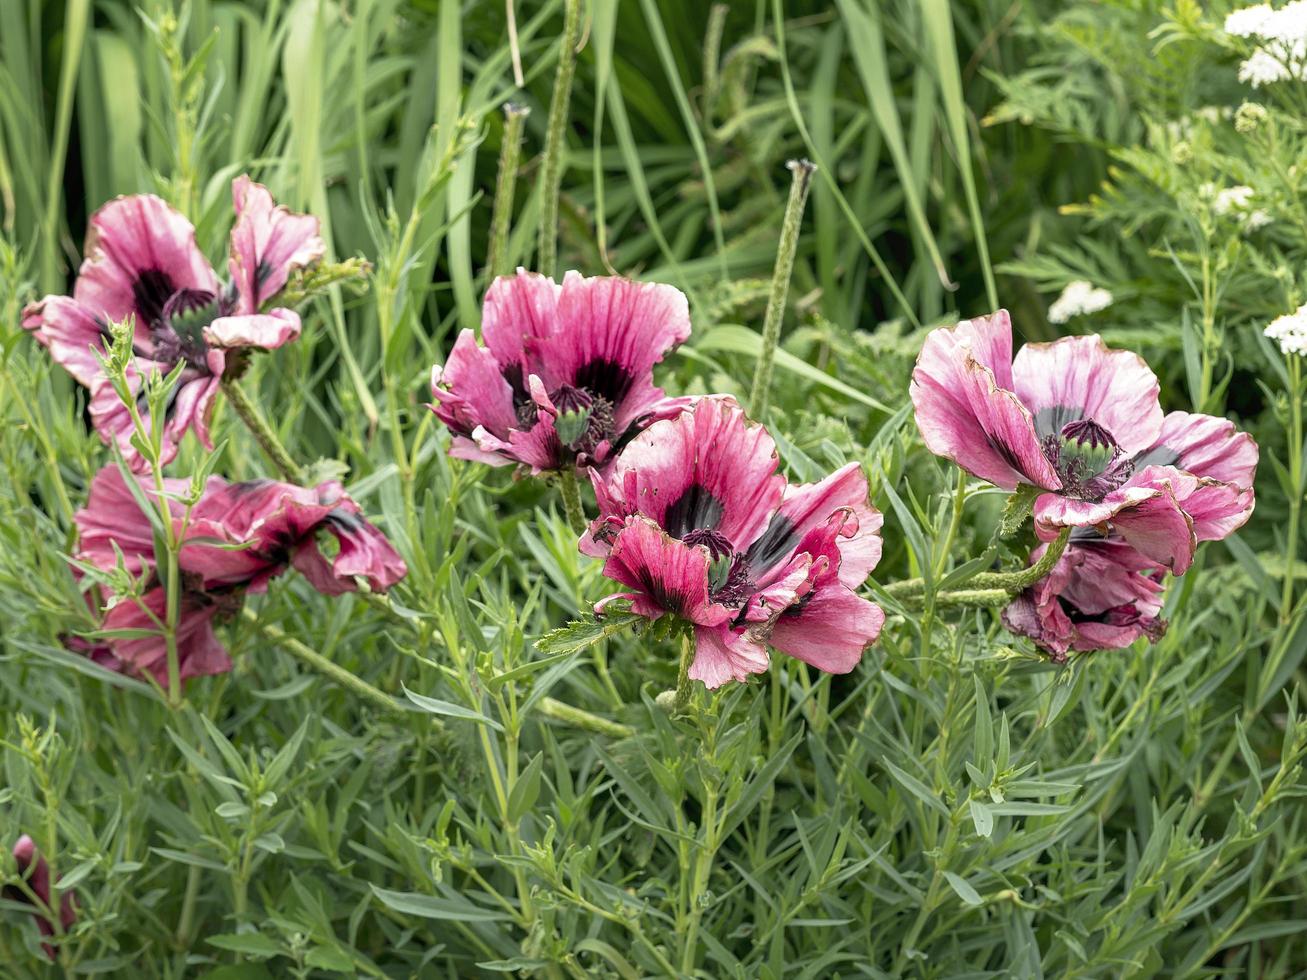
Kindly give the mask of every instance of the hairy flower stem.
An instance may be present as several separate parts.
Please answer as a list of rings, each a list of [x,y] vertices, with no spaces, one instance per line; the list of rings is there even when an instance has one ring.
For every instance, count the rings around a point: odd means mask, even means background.
[[[766,311],[761,346],[751,390],[748,413],[755,419],[761,419],[768,406],[774,355],[779,342],[780,333],[797,247],[802,217],[816,165],[806,159],[790,160],[787,165],[792,175],[792,183],[786,207]]]
[[[972,592],[979,598],[989,598],[980,594],[999,591],[1009,595],[1014,595],[1037,583],[1049,574],[1067,548],[1072,528],[1066,527],[1061,530],[1056,538],[1050,543],[1044,556],[1034,564],[1025,569],[1012,572],[979,573],[956,584],[970,584],[973,588],[969,590],[939,593],[937,601],[957,604],[963,600],[955,598]],[[919,577],[890,584],[884,588],[885,592],[898,599],[920,599],[925,587],[924,580]],[[985,600],[980,604],[991,604]],[[955,597],[946,601],[945,597]]]
[[[556,276],[559,197],[562,172],[562,156],[570,98],[576,62],[576,51],[580,28],[580,0],[564,0],[564,27],[560,44],[559,59],[551,101],[541,175],[542,195],[538,229],[538,270],[548,276]]]
[[[289,636],[276,626],[262,621],[257,613],[247,608],[242,611],[243,618],[263,635],[289,653],[371,703],[388,711],[408,711],[402,704],[349,671],[341,667],[294,638]]]
[[[298,485],[303,483],[303,471],[290,455],[258,409],[236,381],[224,376],[220,383],[227,400],[268,457],[287,480]]]
[[[579,535],[585,532],[588,524],[581,500],[579,482],[573,470],[565,469],[559,473],[559,486],[567,520],[573,531]]]
[[[536,704],[535,710],[545,717],[577,728],[613,738],[626,738],[634,735],[634,729],[629,726],[600,717],[591,713],[551,698],[545,698]]]
[[[490,229],[490,239],[486,263],[487,280],[491,280],[510,271],[506,256],[509,231],[512,215],[520,153],[523,126],[530,111],[529,107],[510,102],[504,105],[504,125]]]
[[[692,693],[692,681],[688,675],[694,652],[693,634],[687,631],[682,639],[682,649],[678,672],[678,677],[672,714],[677,715],[684,713],[688,708]]]

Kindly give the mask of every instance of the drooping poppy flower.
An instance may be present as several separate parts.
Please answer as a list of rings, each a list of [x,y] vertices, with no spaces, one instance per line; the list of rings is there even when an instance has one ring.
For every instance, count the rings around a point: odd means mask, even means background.
[[[318,590],[332,596],[356,589],[355,577],[363,578],[374,592],[389,589],[407,573],[406,565],[382,533],[362,517],[358,506],[335,481],[308,488],[262,480],[235,484],[212,476],[186,522],[178,557],[182,590],[177,648],[183,677],[225,672],[231,663],[213,632],[213,624],[237,613],[247,592],[264,592],[271,579],[293,566]],[[156,635],[106,639],[83,651],[105,666],[127,672],[152,671],[159,680],[166,678],[166,647],[149,614],[162,618],[166,592],[155,576],[152,527],[118,468],[110,464],[94,478],[87,506],[75,516],[79,531],[78,559],[107,571],[116,567],[120,553],[128,573],[152,576],[142,602],[120,601],[105,612],[103,630],[156,630]],[[165,493],[177,497],[189,490],[188,480],[165,480]],[[182,527],[186,508],[171,498],[168,506],[177,529]],[[321,535],[334,538],[336,553],[331,558],[323,551]],[[154,489],[143,483],[137,489],[149,500]]]
[[[24,878],[30,891],[46,906],[45,910],[35,909],[33,915],[42,936],[49,937],[55,935],[55,929],[45,911],[53,912],[49,867],[30,836],[22,835],[14,846],[12,852],[19,872]],[[58,913],[62,930],[66,932],[76,922],[77,908],[75,896],[71,891],[64,891],[60,897]],[[33,904],[30,897],[18,886],[7,886],[4,891],[4,898],[12,901]],[[55,959],[55,949],[48,943],[42,943],[45,953],[51,959]]]
[[[243,176],[232,182],[236,220],[231,232],[228,283],[223,284],[196,245],[194,229],[182,215],[153,194],[119,197],[100,208],[91,218],[82,263],[72,296],[48,296],[24,309],[23,324],[65,369],[91,392],[90,415],[104,441],[116,440],[132,468],[139,471],[146,465],[130,442],[134,430],[130,414],[105,376],[94,351],[104,352],[110,340],[109,325],[134,316],[133,359],[126,376],[143,416],[147,409],[141,393],[146,376],[154,369],[164,374],[183,364],[183,375],[167,409],[162,444],[164,463],[174,458],[184,433],[192,428],[205,446],[212,448],[208,425],[217,388],[236,351],[277,348],[299,336],[300,316],[289,308],[260,312],[263,305],[283,288],[292,270],[318,262],[326,249],[318,233],[318,220],[275,205],[267,189]]]
[[[1135,353],[1108,349],[1097,336],[1064,338],[1048,344],[1027,344],[1012,358],[1011,324],[1006,310],[931,332],[914,369],[911,391],[918,425],[929,448],[975,475],[1009,491],[1024,483],[1046,491],[1036,499],[1034,512],[1041,535],[1051,537],[1059,528],[1093,526],[1114,530],[1147,557],[1180,575],[1191,563],[1196,542],[1226,535],[1246,521],[1253,507],[1252,481],[1257,461],[1256,443],[1226,420],[1177,412],[1163,417],[1156,376]]]
[[[1020,594],[1002,612],[1002,622],[1010,632],[1031,638],[1056,663],[1065,663],[1068,652],[1126,648],[1142,636],[1156,642],[1166,630],[1166,623],[1160,616],[1165,569],[1141,555],[1119,537],[1099,540],[1088,538],[1073,540],[1046,577]],[[1042,558],[1048,546],[1043,544],[1031,556],[1031,564]]]
[[[461,332],[445,365],[432,368],[433,411],[454,434],[451,456],[499,465],[522,464],[536,473],[605,464],[629,437],[654,420],[680,411],[685,399],[668,399],[653,383],[653,367],[673,348],[687,339],[691,329],[686,296],[674,287],[613,277],[586,278],[569,271],[560,286],[547,276],[522,271],[494,280],[484,299],[481,347],[470,329]]]
[[[696,650],[689,675],[711,688],[764,671],[768,665],[767,645],[830,673],[848,673],[878,635],[885,616],[880,608],[855,594],[880,559],[882,515],[867,503],[867,482],[856,462],[815,484],[789,485],[779,472],[775,444],[765,428],[749,421],[732,399],[703,398],[672,419],[656,421],[630,442],[603,476],[591,469],[600,513],[581,540],[582,552],[606,559],[604,573],[630,590],[605,599],[630,599],[634,613],[653,618],[673,614],[693,626]]]

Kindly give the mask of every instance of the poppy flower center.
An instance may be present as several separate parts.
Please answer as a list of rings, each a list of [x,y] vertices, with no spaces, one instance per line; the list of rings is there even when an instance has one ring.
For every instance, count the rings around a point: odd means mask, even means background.
[[[753,591],[751,580],[751,564],[744,554],[735,551],[731,542],[721,532],[706,528],[696,528],[685,535],[682,540],[686,545],[703,547],[709,552],[710,562],[708,571],[710,595],[714,601],[727,605],[742,603]]]
[[[1092,419],[1076,419],[1063,425],[1059,433],[1047,435],[1043,442],[1043,450],[1062,482],[1064,495],[1090,501],[1099,501],[1126,482],[1134,470],[1133,462],[1122,451],[1109,431]]]
[[[163,272],[151,269],[143,271],[132,287],[138,309],[148,328],[153,342],[152,358],[171,365],[184,361],[193,369],[208,373],[207,359],[208,347],[203,338],[203,329],[216,319],[229,314],[234,306],[234,291],[230,289],[217,295],[207,290],[186,288],[174,289],[171,279]]]
[[[613,406],[610,401],[587,388],[564,383],[549,395],[558,413],[554,421],[554,426],[560,442],[569,449],[579,454],[592,455],[601,443],[612,438],[615,424]]]

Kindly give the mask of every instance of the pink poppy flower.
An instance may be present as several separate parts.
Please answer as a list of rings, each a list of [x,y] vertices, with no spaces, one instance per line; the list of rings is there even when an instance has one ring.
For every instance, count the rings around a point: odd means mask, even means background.
[[[1099,337],[1069,337],[1047,344],[1026,344],[1013,359],[1010,317],[1005,310],[934,331],[927,338],[914,371],[911,390],[918,425],[928,447],[973,474],[1009,491],[1024,483],[1046,491],[1035,502],[1036,527],[1047,540],[1064,527],[1096,526],[1117,532],[1145,556],[1179,574],[1189,567],[1197,541],[1223,537],[1242,525],[1252,512],[1257,445],[1227,420],[1178,412],[1163,417],[1156,376],[1135,353],[1107,349]]]
[[[407,573],[406,565],[381,532],[362,517],[358,505],[346,495],[338,482],[325,482],[312,489],[264,480],[233,484],[212,476],[190,514],[178,558],[183,592],[177,641],[182,678],[227,671],[231,662],[213,632],[213,624],[237,613],[247,592],[263,593],[271,579],[293,566],[318,590],[333,596],[356,589],[355,577],[362,577],[375,592],[389,589]],[[87,506],[75,516],[79,531],[78,559],[108,571],[116,567],[120,553],[127,571],[137,576],[154,574],[152,526],[116,465],[103,468],[93,482]],[[161,681],[166,678],[166,647],[161,635],[112,638],[88,648],[84,641],[75,645],[104,666],[126,672],[150,671]],[[152,578],[141,604],[123,600],[107,610],[101,627],[106,630],[158,630],[149,613],[163,619],[165,589]],[[179,496],[188,490],[189,480],[166,480],[165,493]],[[179,529],[185,516],[182,504],[170,500],[171,516]],[[335,555],[330,557],[322,550],[320,532],[335,539]],[[142,482],[138,490],[148,499],[155,491]]]
[[[433,411],[454,434],[451,456],[498,465],[523,464],[533,473],[604,464],[625,440],[652,421],[679,411],[686,401],[667,398],[652,382],[653,366],[689,336],[691,328],[686,297],[674,287],[613,277],[586,278],[568,271],[561,286],[545,276],[523,271],[494,280],[484,299],[481,347],[470,329],[461,332],[445,365],[432,368]]]
[[[1030,637],[1056,663],[1065,663],[1067,652],[1126,648],[1141,636],[1155,642],[1165,631],[1167,623],[1159,618],[1162,602],[1164,568],[1144,557],[1120,538],[1073,541],[1046,577],[1016,597],[1002,612],[1003,625],[1012,633]],[[1037,562],[1047,549],[1044,544],[1031,555],[1031,563]]]
[[[51,911],[50,903],[52,899],[48,864],[29,835],[22,835],[13,847],[12,853],[20,873],[24,877],[31,892]],[[77,902],[71,891],[61,893],[59,905],[59,918],[63,932],[69,930],[77,919]],[[48,918],[45,910],[34,910],[33,915],[42,936],[49,937],[55,934],[54,926]],[[4,891],[4,898],[12,901],[33,904],[29,896],[16,886],[7,886]],[[49,943],[43,943],[42,948],[52,961],[55,957],[55,950]]]
[[[767,645],[830,673],[846,673],[856,666],[864,649],[877,638],[885,616],[879,607],[855,594],[880,558],[882,516],[867,502],[867,483],[858,464],[849,464],[817,484],[789,485],[779,472],[775,444],[763,426],[749,423],[740,407],[727,398],[703,398],[674,418],[653,423],[629,443],[604,476],[591,469],[600,512],[580,542],[583,553],[606,558],[605,574],[629,589],[600,602],[597,610],[616,597],[631,600],[633,612],[653,619],[669,613],[692,625],[696,646],[690,676],[711,688],[764,671],[768,665]]]
[[[299,337],[299,314],[287,309],[259,310],[283,288],[291,271],[319,261],[325,250],[316,219],[276,206],[267,189],[243,176],[232,182],[236,221],[231,231],[228,284],[223,284],[196,245],[194,229],[183,216],[153,194],[119,197],[100,208],[91,218],[82,263],[72,296],[48,296],[24,309],[23,324],[65,369],[91,392],[91,417],[105,443],[115,439],[135,471],[146,465],[131,444],[134,425],[94,354],[106,350],[110,323],[135,317],[134,360],[128,367],[127,381],[138,396],[149,371],[169,372],[179,364],[186,365],[163,422],[163,462],[173,460],[183,433],[192,428],[205,446],[212,448],[208,424],[220,378],[231,368],[230,354],[248,349],[273,349]]]

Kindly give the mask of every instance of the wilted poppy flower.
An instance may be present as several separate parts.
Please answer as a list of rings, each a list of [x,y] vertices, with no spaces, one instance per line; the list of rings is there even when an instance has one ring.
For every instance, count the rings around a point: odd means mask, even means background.
[[[470,329],[461,332],[445,365],[432,368],[433,410],[454,434],[451,456],[499,465],[514,463],[529,466],[533,473],[604,464],[626,439],[654,419],[679,411],[685,400],[667,398],[652,382],[652,369],[670,350],[687,339],[691,330],[686,296],[674,287],[613,277],[586,278],[568,271],[561,286],[548,277],[519,270],[516,275],[497,278],[486,293],[482,319],[482,347]]]
[[[55,929],[45,912],[53,911],[49,867],[30,836],[22,835],[14,846],[12,853],[20,873],[24,877],[31,892],[45,905],[47,909],[34,911],[33,916],[42,935],[48,937],[55,935]],[[76,901],[72,892],[62,892],[58,912],[62,930],[68,931],[76,920]],[[18,886],[7,886],[4,891],[4,897],[12,901],[33,904],[30,897]],[[55,959],[55,950],[49,943],[43,943],[43,949],[51,959]]]
[[[580,542],[583,553],[606,558],[605,575],[630,589],[611,597],[630,599],[635,613],[655,619],[669,613],[693,625],[696,649],[689,675],[711,688],[764,671],[768,665],[767,645],[833,674],[851,671],[880,630],[885,615],[878,606],[854,594],[880,559],[882,515],[868,504],[866,479],[855,462],[815,484],[789,485],[779,472],[775,444],[764,427],[749,422],[731,399],[703,398],[672,419],[655,422],[628,444],[604,477],[591,470],[600,513]]]
[[[208,427],[214,397],[232,352],[248,348],[274,349],[299,336],[300,316],[290,309],[259,310],[284,287],[292,270],[317,262],[324,252],[317,219],[276,206],[267,189],[243,176],[232,182],[236,221],[230,235],[229,283],[223,284],[196,245],[194,227],[179,213],[153,194],[118,197],[91,216],[82,265],[71,296],[48,296],[24,309],[23,323],[66,370],[91,391],[91,416],[104,441],[116,440],[134,470],[146,465],[131,444],[134,424],[95,357],[109,345],[110,325],[134,317],[133,359],[126,374],[144,415],[145,401],[139,397],[146,376],[153,370],[166,374],[182,363],[185,371],[167,409],[162,445],[164,463],[175,457],[180,440],[190,427],[207,447],[212,448]]]
[[[1166,630],[1166,622],[1159,618],[1165,569],[1144,557],[1119,538],[1096,540],[1089,538],[1073,540],[1048,575],[1013,599],[1002,613],[1002,620],[1008,631],[1031,638],[1056,663],[1065,663],[1067,652],[1125,648],[1143,635],[1155,642]],[[1046,545],[1037,548],[1030,558],[1032,564],[1044,556]]]
[[[190,514],[179,553],[182,593],[177,647],[183,677],[224,672],[231,664],[212,631],[214,620],[228,618],[240,609],[245,593],[266,591],[268,581],[293,566],[318,590],[333,596],[356,588],[355,577],[362,577],[375,592],[389,589],[406,574],[406,565],[381,532],[360,516],[360,509],[337,482],[325,482],[312,489],[262,480],[234,484],[212,476]],[[142,600],[149,613],[134,601],[119,601],[104,614],[103,630],[155,630],[150,613],[163,619],[165,588],[155,580],[152,527],[118,468],[110,464],[94,478],[87,506],[75,516],[79,531],[78,559],[107,571],[116,567],[120,553],[128,573],[152,576]],[[166,675],[166,649],[162,635],[109,639],[85,652],[112,669],[150,670],[161,679]],[[165,480],[165,492],[178,497],[189,490],[189,480]],[[168,505],[179,529],[186,509],[174,499]],[[335,540],[335,556],[323,553],[320,531]],[[142,483],[138,491],[149,499],[155,491]]]
[[[1225,419],[1178,412],[1162,416],[1157,378],[1137,354],[1106,348],[1099,337],[1070,337],[1046,344],[1026,344],[1013,359],[1010,317],[1005,310],[934,331],[928,336],[915,368],[911,388],[918,425],[929,448],[977,476],[1009,491],[1024,483],[1046,491],[1036,499],[1034,513],[1042,535],[1051,536],[1061,527],[1097,526],[1117,532],[1145,556],[1180,574],[1191,564],[1196,541],[1225,536],[1246,521],[1253,507],[1252,481],[1257,461],[1257,444]]]

